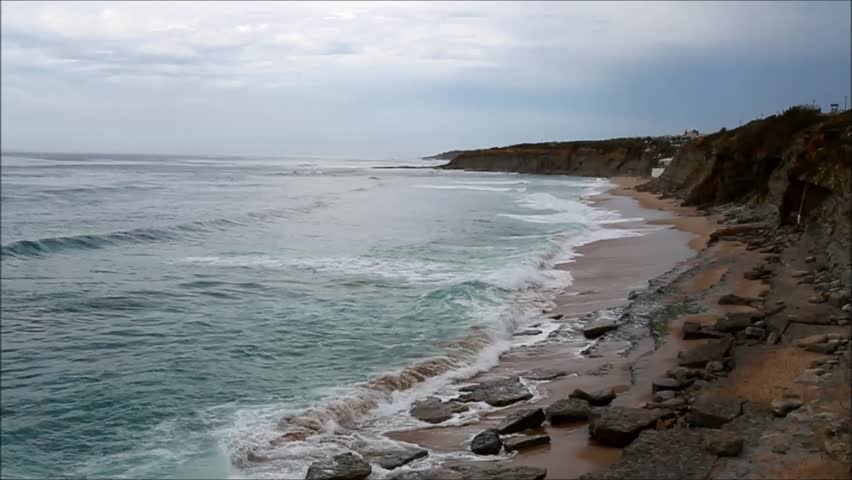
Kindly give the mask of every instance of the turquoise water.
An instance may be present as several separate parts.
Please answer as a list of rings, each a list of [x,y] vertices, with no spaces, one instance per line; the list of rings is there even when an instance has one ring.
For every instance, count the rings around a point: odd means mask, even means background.
[[[557,261],[570,259],[574,245],[626,233],[603,225],[620,219],[615,213],[598,210],[581,201],[581,196],[604,190],[605,182],[589,179],[406,169],[376,169],[381,162],[316,158],[240,159],[68,155],[32,158],[2,156],[2,469],[4,477],[88,476],[93,477],[292,477],[303,475],[309,459],[322,456],[324,445],[312,439],[357,433],[379,417],[402,418],[407,404],[451,379],[492,365],[519,325],[540,320],[550,291],[570,285],[570,273],[551,269]],[[310,438],[271,448],[269,442],[288,430]],[[244,461],[249,450],[275,459],[260,466]]]

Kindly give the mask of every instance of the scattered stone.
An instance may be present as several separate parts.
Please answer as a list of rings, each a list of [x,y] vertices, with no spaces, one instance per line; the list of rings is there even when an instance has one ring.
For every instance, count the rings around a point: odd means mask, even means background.
[[[779,336],[778,335],[775,331],[771,331],[767,337],[766,342],[767,345],[773,345],[777,344],[779,340]]]
[[[523,450],[551,443],[549,435],[525,435],[523,436],[519,436],[507,438],[504,443],[505,448],[507,452]]]
[[[590,323],[584,326],[583,331],[584,336],[589,339],[593,339],[599,337],[608,332],[617,328],[619,324],[614,320],[598,320]]]
[[[803,384],[818,384],[820,381],[820,376],[813,370],[806,370],[794,380],[794,383]]]
[[[614,400],[616,396],[613,388],[607,388],[589,392],[581,389],[575,389],[569,396],[569,398],[577,398],[585,400],[592,406],[606,406]]]
[[[674,390],[661,390],[663,391],[658,391],[654,393],[654,402],[664,402],[676,398],[677,394]]]
[[[765,333],[764,329],[752,326],[745,329],[745,334],[747,337],[759,339],[763,337]]]
[[[678,357],[678,364],[683,367],[700,368],[704,368],[709,361],[722,361],[728,354],[734,342],[729,338],[697,346],[689,350],[679,352]]]
[[[749,305],[760,302],[760,298],[746,297],[734,294],[727,294],[719,298],[718,303],[721,305]]]
[[[674,397],[676,398],[669,399],[661,402],[656,405],[657,407],[667,409],[678,409],[687,405],[686,400],[680,397]]]
[[[536,369],[525,373],[521,375],[522,377],[530,380],[539,381],[543,381],[550,380],[564,376],[568,374],[568,372],[563,370],[549,369]]]
[[[434,424],[441,423],[451,418],[454,413],[458,413],[468,410],[468,406],[459,404],[455,402],[442,402],[439,398],[431,397],[425,400],[417,402],[413,405],[409,412],[413,417],[425,422]]]
[[[816,257],[814,256],[809,256],[804,259],[805,263],[813,263],[816,261]]]
[[[545,409],[545,416],[552,426],[564,423],[568,423],[587,420],[591,413],[591,408],[587,400],[579,398],[569,398],[556,401]]]
[[[376,463],[386,470],[391,470],[402,466],[421,458],[428,456],[428,451],[424,449],[416,447],[403,447],[390,450],[382,451],[365,456],[371,463]]]
[[[492,406],[506,406],[532,397],[532,393],[520,381],[518,377],[511,377],[511,378],[488,382],[481,383],[477,385],[469,387],[463,387],[462,391],[469,392],[459,396],[458,401],[463,402],[484,402]]]
[[[809,303],[816,304],[825,303],[826,299],[821,295],[814,295],[810,297],[809,296],[808,301]]]
[[[655,380],[652,384],[652,394],[662,390],[681,390],[692,384],[691,380],[682,381],[669,377],[665,377]]]
[[[541,408],[530,408],[517,411],[508,417],[501,426],[497,429],[499,434],[509,434],[539,427],[546,419],[544,412]]]
[[[725,424],[733,420],[742,413],[742,405],[740,401],[715,400],[699,400],[692,405],[689,412],[686,417],[687,422],[691,427],[720,428]]]
[[[618,446],[625,446],[634,440],[642,430],[655,426],[656,422],[667,415],[665,411],[623,407],[610,407],[610,408],[592,412],[589,425],[589,432],[591,438],[605,445]]]
[[[496,429],[491,429],[478,433],[471,442],[471,452],[481,455],[495,455],[499,453],[503,445],[498,432]]]
[[[784,417],[790,412],[799,408],[804,404],[800,397],[796,396],[784,396],[776,399],[771,402],[770,406],[773,413],[776,417]]]
[[[306,476],[306,480],[365,480],[372,472],[372,467],[356,454],[352,452],[340,454],[328,460],[315,462],[310,465]]]
[[[709,372],[720,372],[724,371],[724,366],[721,362],[717,361],[709,361],[705,367],[705,369]]]
[[[720,456],[726,456],[730,457],[739,455],[744,445],[744,439],[731,432],[719,430],[705,433],[703,445],[710,452]]]
[[[463,480],[543,480],[547,474],[547,470],[543,468],[526,466],[515,466],[511,462],[503,461],[473,462],[467,461],[457,461],[444,464],[445,467],[461,474]]]

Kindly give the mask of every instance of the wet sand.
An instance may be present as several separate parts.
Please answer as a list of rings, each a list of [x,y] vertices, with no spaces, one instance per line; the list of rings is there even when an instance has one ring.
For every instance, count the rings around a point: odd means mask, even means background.
[[[643,236],[599,241],[577,248],[578,255],[572,262],[558,266],[571,272],[575,283],[556,298],[556,306],[548,313],[565,315],[559,321],[570,327],[580,328],[579,316],[626,304],[630,291],[646,287],[649,280],[662,274],[704,247],[715,225],[715,218],[696,215],[695,211],[632,189],[642,180],[631,178],[612,178],[615,188],[591,200],[599,207],[617,210],[626,218],[638,218],[643,220],[613,225],[618,228],[647,230]],[[576,345],[561,343],[546,343],[507,352],[495,368],[472,379],[480,381],[517,375],[536,369],[562,369],[571,374],[548,382],[534,382],[542,396],[536,401],[517,405],[486,414],[478,423],[461,426],[441,426],[388,433],[390,438],[420,445],[438,452],[468,451],[470,439],[479,431],[497,426],[503,418],[519,409],[534,406],[545,407],[557,399],[565,398],[576,388],[596,389],[613,386],[619,394],[613,405],[636,406],[651,399],[649,384],[676,363],[677,352],[682,349],[679,331],[681,320],[673,323],[666,342],[656,351],[650,331],[629,355],[620,357],[617,353],[629,346],[628,342],[609,342],[596,352],[595,358],[580,356]],[[621,449],[596,445],[589,440],[587,423],[542,428],[551,438],[550,445],[525,451],[512,457],[514,463],[548,468],[547,479],[569,479],[604,468],[620,459]],[[716,272],[697,284],[693,288],[708,288],[724,274]]]

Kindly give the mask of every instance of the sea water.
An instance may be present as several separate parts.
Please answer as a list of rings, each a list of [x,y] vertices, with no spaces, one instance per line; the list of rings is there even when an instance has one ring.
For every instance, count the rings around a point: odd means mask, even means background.
[[[365,442],[382,442],[380,431],[418,423],[406,413],[412,402],[497,363],[498,355],[512,345],[512,332],[536,322],[548,331],[543,313],[556,293],[571,286],[570,270],[553,268],[573,257],[575,247],[595,240],[637,234],[611,225],[628,219],[589,204],[588,197],[606,190],[608,183],[599,179],[383,167],[397,163],[354,159],[300,158],[217,158],[140,155],[2,155],[2,470],[5,477],[79,476],[120,478],[303,477],[311,461]]]

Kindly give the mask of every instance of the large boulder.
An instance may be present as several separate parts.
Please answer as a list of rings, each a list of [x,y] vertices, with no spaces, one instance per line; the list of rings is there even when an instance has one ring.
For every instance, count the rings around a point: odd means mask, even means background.
[[[457,399],[461,402],[485,402],[492,406],[506,406],[524,400],[531,398],[532,394],[527,387],[521,383],[519,377],[511,377],[511,378],[481,383],[477,385],[461,388],[466,392]]]
[[[694,368],[704,368],[709,361],[718,361],[723,362],[725,358],[729,353],[733,343],[730,337],[716,341],[712,341],[695,347],[685,351],[681,351],[678,355],[678,363],[680,366]]]
[[[454,413],[459,413],[469,409],[468,405],[462,405],[456,402],[443,402],[437,398],[432,397],[415,403],[410,410],[410,414],[419,420],[429,423],[438,424],[450,419]]]
[[[372,467],[359,456],[352,452],[342,453],[327,460],[315,462],[310,465],[306,476],[306,480],[365,480],[372,472]]]
[[[495,455],[499,453],[503,445],[503,443],[496,429],[490,429],[479,433],[472,439],[470,448],[472,452],[481,455]]]
[[[601,336],[608,332],[617,328],[619,324],[614,320],[597,320],[599,321],[594,321],[587,324],[583,327],[583,333],[586,338],[593,339]]]
[[[529,429],[533,429],[539,427],[546,419],[545,415],[541,408],[526,408],[518,411],[510,415],[497,429],[498,433],[503,434],[517,433]]]
[[[669,413],[661,410],[620,407],[610,407],[610,408],[594,411],[590,417],[589,429],[590,437],[602,444],[621,447],[626,446],[636,438],[642,430],[654,427],[657,421],[667,416]]]
[[[535,467],[513,465],[511,462],[503,461],[474,462],[468,461],[455,461],[444,464],[444,467],[457,472],[461,474],[463,480],[543,480],[547,474],[547,470],[543,468]]]
[[[412,447],[403,447],[380,451],[366,455],[365,456],[371,463],[375,463],[387,470],[391,470],[402,466],[421,458],[428,456],[428,451],[418,447],[410,446]]]
[[[545,416],[551,425],[555,425],[588,420],[591,413],[591,407],[587,400],[577,398],[569,398],[556,401],[545,409]]]
[[[511,437],[507,438],[504,442],[504,445],[507,452],[523,450],[543,445],[550,444],[550,436],[546,435],[526,435]]]
[[[586,401],[593,406],[604,406],[609,405],[616,396],[614,389],[610,388],[601,389],[592,391],[588,391],[581,389],[575,389],[569,396],[569,398],[578,398]]]
[[[738,400],[722,400],[700,399],[692,404],[686,418],[687,423],[692,427],[719,428],[742,414],[742,402]]]

